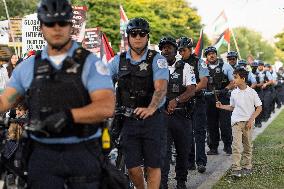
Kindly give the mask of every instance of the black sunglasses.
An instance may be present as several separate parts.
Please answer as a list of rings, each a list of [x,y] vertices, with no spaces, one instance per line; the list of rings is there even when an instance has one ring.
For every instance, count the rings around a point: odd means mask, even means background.
[[[61,27],[65,27],[70,24],[72,23],[64,21],[60,21],[58,22],[44,22],[43,24],[47,27],[54,27],[56,24]]]
[[[138,34],[140,37],[144,37],[149,33],[142,31],[131,31],[130,34],[131,37],[133,38],[137,37]]]
[[[236,60],[236,58],[228,58],[228,60]]]

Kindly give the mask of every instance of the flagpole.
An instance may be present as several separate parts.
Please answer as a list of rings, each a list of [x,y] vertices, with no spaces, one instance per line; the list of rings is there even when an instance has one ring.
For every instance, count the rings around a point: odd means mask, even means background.
[[[15,53],[18,57],[19,56],[18,51],[15,45],[15,41],[13,33],[11,26],[11,23],[9,15],[8,10],[6,3],[6,2],[7,1],[3,0],[4,5],[6,13],[6,14],[8,21],[9,26],[12,40],[14,49],[15,49]]]
[[[234,33],[232,27],[231,30],[230,30],[232,34],[233,39],[235,44],[236,49],[238,53],[239,59],[242,59],[241,56],[237,43],[237,41],[236,41]]]

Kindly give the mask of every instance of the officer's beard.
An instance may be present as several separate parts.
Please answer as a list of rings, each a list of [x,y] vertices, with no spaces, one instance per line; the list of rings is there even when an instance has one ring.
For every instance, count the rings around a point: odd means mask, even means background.
[[[61,51],[71,40],[71,38],[69,38],[64,44],[60,45],[51,45],[50,43],[51,48],[54,50]]]

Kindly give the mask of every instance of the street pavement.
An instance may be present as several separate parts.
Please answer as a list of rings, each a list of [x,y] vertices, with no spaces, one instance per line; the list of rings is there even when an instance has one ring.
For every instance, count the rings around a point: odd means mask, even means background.
[[[226,154],[223,150],[223,145],[222,141],[220,141],[219,148],[219,155],[207,156],[208,158],[208,162],[206,168],[207,168],[206,172],[202,174],[197,171],[198,170],[190,171],[189,172],[187,186],[188,188],[193,189],[210,189],[221,178],[230,167],[231,165],[231,156],[226,155]],[[276,109],[276,111],[266,123],[260,128],[254,128],[253,139],[254,140],[257,136],[257,135],[261,134],[264,130],[278,115],[284,108],[283,107],[280,109]],[[174,167],[172,164],[171,168],[169,182],[169,189],[175,189],[176,183],[175,178],[174,180],[175,174]],[[3,181],[0,181],[0,188],[4,187],[3,186]],[[207,146],[206,147],[206,151],[208,151],[209,150]]]

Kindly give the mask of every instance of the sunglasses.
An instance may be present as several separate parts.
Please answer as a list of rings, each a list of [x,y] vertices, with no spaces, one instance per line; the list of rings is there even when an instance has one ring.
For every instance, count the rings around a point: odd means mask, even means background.
[[[144,37],[149,33],[142,31],[131,31],[130,34],[131,37],[133,38],[137,37],[138,34],[140,37]]]
[[[236,60],[236,58],[228,58],[229,61],[234,60]]]
[[[52,22],[42,23],[47,27],[54,27],[56,24],[61,27],[67,27],[65,26],[72,24],[69,22],[64,21],[61,21],[57,22]]]

